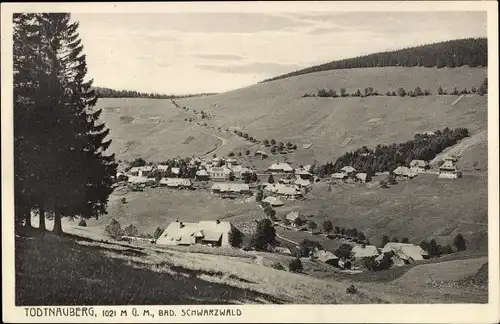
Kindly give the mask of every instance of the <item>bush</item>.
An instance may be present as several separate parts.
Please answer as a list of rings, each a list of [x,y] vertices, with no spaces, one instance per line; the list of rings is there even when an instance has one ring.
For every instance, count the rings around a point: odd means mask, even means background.
[[[230,245],[233,247],[238,248],[240,247],[243,241],[243,236],[242,232],[237,229],[234,229],[229,233],[229,237],[228,237]]]
[[[78,224],[78,226],[85,227],[87,226],[87,224],[85,220],[83,219],[81,219]]]
[[[466,242],[462,234],[457,234],[459,235],[455,236],[453,245],[456,247],[457,251],[462,251],[466,250]]]
[[[105,233],[109,234],[113,239],[116,239],[121,238],[122,234],[123,236],[123,231],[121,228],[121,227],[120,223],[113,218],[110,222],[105,228]]]
[[[133,167],[139,167],[144,166],[146,165],[146,161],[142,158],[136,158],[135,160],[131,162],[130,166]]]
[[[409,243],[409,239],[407,237],[403,237],[401,241],[401,243]]]
[[[334,254],[341,259],[351,259],[353,255],[351,251],[352,251],[352,246],[349,244],[344,244],[346,243],[342,244],[341,243],[340,247],[336,250]]]
[[[333,230],[333,226],[332,221],[327,219],[327,220],[324,221],[322,227],[323,225],[323,230],[325,233],[329,233]]]
[[[356,294],[358,292],[357,288],[353,285],[352,284],[347,288],[346,289],[346,293],[351,294]]]
[[[250,155],[250,151],[248,150],[246,150],[245,153],[245,155],[248,155],[246,156]]]
[[[295,258],[289,262],[289,268],[290,272],[295,272],[293,273],[300,272],[303,270],[303,266],[301,261],[299,258]]]
[[[159,238],[163,232],[165,230],[159,227],[157,227],[153,234],[153,237],[155,240]]]
[[[310,240],[308,239],[304,239],[299,243],[299,247],[298,254],[301,257],[309,257],[311,252],[316,248],[320,250],[324,248],[322,246],[319,242]]]
[[[399,88],[398,91],[398,95],[401,97],[405,97],[407,94],[404,88]]]
[[[280,270],[285,270],[285,268],[280,262],[276,262],[271,265],[271,266],[273,269]]]

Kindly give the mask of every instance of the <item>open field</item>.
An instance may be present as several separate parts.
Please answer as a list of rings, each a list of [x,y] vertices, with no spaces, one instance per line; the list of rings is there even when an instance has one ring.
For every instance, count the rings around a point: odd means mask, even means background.
[[[305,215],[315,215],[311,219],[315,221],[320,228],[324,219],[329,218],[335,226],[357,229],[363,231],[372,244],[379,244],[383,235],[400,238],[407,237],[413,243],[417,244],[421,241],[435,238],[441,245],[451,244],[454,236],[461,232],[468,242],[468,249],[487,251],[487,222],[488,218],[487,197],[487,177],[465,175],[461,180],[439,180],[435,174],[421,174],[411,180],[401,181],[387,189],[381,189],[376,183],[362,184],[334,184],[330,193],[326,184],[318,184],[308,195],[308,199],[302,202],[291,202],[282,207],[276,209],[279,218],[291,211],[300,211]],[[338,244],[318,235],[312,237],[309,233],[282,229],[283,236],[296,241],[308,237],[325,242],[324,244],[335,248]]]
[[[175,304],[304,303],[332,304],[343,303],[355,304],[364,303],[439,303],[462,302],[484,302],[485,293],[473,294],[466,289],[450,288],[439,289],[419,285],[413,290],[406,290],[404,285],[355,282],[358,294],[347,294],[346,289],[351,283],[346,280],[322,280],[303,274],[294,274],[287,271],[271,269],[268,264],[284,259],[278,256],[265,257],[266,253],[259,253],[252,257],[233,257],[177,251],[173,249],[153,249],[99,242],[75,236],[56,237],[49,233],[44,235],[34,234],[30,237],[16,237],[16,305],[76,305]],[[457,263],[453,280],[474,273],[469,266],[464,273]],[[475,268],[485,260],[471,260]],[[418,266],[402,278],[412,277]]]

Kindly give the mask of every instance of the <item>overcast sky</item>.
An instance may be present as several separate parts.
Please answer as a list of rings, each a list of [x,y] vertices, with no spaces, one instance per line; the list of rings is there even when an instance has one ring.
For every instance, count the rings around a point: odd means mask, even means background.
[[[94,78],[94,85],[120,89],[175,94],[227,91],[256,83],[266,78],[334,60],[366,54],[453,39],[472,37],[486,37],[486,12],[408,12],[404,13],[388,12],[312,13],[261,14],[257,13],[216,13],[102,14],[72,14],[74,20],[80,21],[80,33],[87,58],[89,77]]]

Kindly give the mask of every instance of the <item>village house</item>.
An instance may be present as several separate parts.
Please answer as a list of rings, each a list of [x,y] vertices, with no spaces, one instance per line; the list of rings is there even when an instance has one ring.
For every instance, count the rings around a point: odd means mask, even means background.
[[[278,180],[278,183],[283,184],[292,184],[292,179],[282,178]]]
[[[238,161],[235,159],[230,157],[226,159],[225,160],[225,165],[229,167],[230,169],[233,165],[234,166],[238,164]]]
[[[333,173],[331,176],[332,179],[339,180],[345,180],[349,177],[348,176],[346,173],[340,172],[342,173]]]
[[[410,170],[416,173],[425,172],[430,169],[430,166],[428,162],[423,160],[412,160],[410,163]]]
[[[230,179],[233,174],[231,170],[225,166],[221,166],[223,167],[213,167],[209,169],[210,178],[214,181],[226,181],[230,180]]]
[[[295,188],[290,186],[282,185],[284,184],[264,184],[263,186],[264,190],[270,193],[272,193],[276,195],[284,197],[286,199],[290,199],[292,200],[300,198],[303,196],[301,192]]]
[[[299,177],[302,179],[306,180],[311,179],[313,175],[308,171],[304,169],[299,169],[295,170],[295,175]]]
[[[460,171],[458,169],[455,164],[451,159],[447,159],[439,168],[439,173],[438,178],[452,179],[456,179],[461,177],[462,175]]]
[[[314,258],[321,262],[332,265],[333,266],[338,266],[339,258],[334,254],[328,251],[324,250],[320,250],[316,249],[313,253],[313,258]]]
[[[351,253],[352,251],[353,255],[353,259],[358,260],[366,258],[374,258],[378,256],[380,254],[376,246],[372,245],[357,244],[352,247]]]
[[[156,178],[149,178],[138,176],[129,176],[128,179],[128,183],[135,185],[142,185],[140,184],[147,185],[156,183]]]
[[[210,179],[210,176],[207,171],[203,169],[200,169],[196,171],[196,175],[195,176],[196,180],[201,181],[206,181]]]
[[[159,183],[163,186],[166,186],[170,188],[176,188],[180,189],[193,187],[191,182],[190,179],[180,178],[162,178]]]
[[[285,218],[289,221],[291,226],[293,227],[297,227],[296,222],[297,219],[301,219],[300,220],[303,224],[305,221],[304,217],[297,211],[293,211],[295,212],[289,212],[291,213],[287,214]]]
[[[157,164],[157,169],[161,176],[161,177],[165,177],[168,173],[169,167],[169,165],[165,165],[159,164],[158,166]]]
[[[341,172],[347,175],[348,176],[349,176],[354,172],[356,172],[356,169],[350,166],[343,166],[345,167],[341,168]]]
[[[269,196],[262,200],[262,201],[270,204],[270,206],[275,207],[283,206],[284,204],[280,199],[275,197]]]
[[[174,168],[171,168],[171,173],[176,176],[179,176],[180,174],[180,168],[176,167],[172,167]]]
[[[298,187],[299,188],[306,188],[310,186],[311,184],[312,183],[308,180],[302,179],[300,178],[294,181],[294,185]]]
[[[218,220],[214,221],[201,221],[198,223],[189,223],[176,221],[169,224],[169,225],[156,241],[156,244],[163,245],[190,245],[199,244],[222,247],[230,247],[230,243],[229,239],[230,233],[236,228],[229,222],[222,222]]]
[[[259,150],[257,150],[254,154],[255,157],[261,157],[259,158],[264,159],[268,157],[268,154],[266,152]]]
[[[127,175],[132,176],[148,178],[151,174],[153,172],[154,168],[153,166],[142,166],[138,167],[132,167],[127,173]]]
[[[250,189],[248,184],[234,183],[229,183],[225,182],[227,183],[214,183],[211,188],[214,194],[215,193],[225,193],[242,194],[249,193]]]
[[[408,168],[409,167],[400,166],[393,170],[394,175],[399,179],[410,179],[416,176],[416,173]]]
[[[294,171],[294,169],[287,163],[282,163],[278,162],[271,165],[268,169],[270,171],[274,173],[293,173]]]
[[[404,261],[405,264],[423,260],[428,258],[429,256],[427,252],[423,250],[420,246],[408,243],[389,242],[382,248],[381,252],[384,253],[393,252],[400,260]]]
[[[238,179],[244,179],[242,178],[246,175],[250,175],[254,173],[250,168],[244,167],[240,165],[238,165],[231,168],[231,170],[235,178]]]
[[[367,177],[367,173],[357,173],[356,176],[356,180],[362,183],[366,183]]]

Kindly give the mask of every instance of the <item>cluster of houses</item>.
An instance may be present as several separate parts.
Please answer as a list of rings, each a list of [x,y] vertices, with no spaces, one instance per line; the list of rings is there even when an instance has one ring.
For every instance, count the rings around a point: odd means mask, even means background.
[[[378,248],[374,245],[354,244],[351,251],[352,257],[349,259],[344,259],[340,258],[330,251],[325,250],[315,249],[311,254],[311,258],[315,259],[318,261],[332,265],[341,268],[351,268],[353,269],[362,267],[367,259],[370,259],[376,262],[380,262],[385,258],[389,258],[392,262],[392,266],[401,266],[423,260],[429,257],[428,253],[419,246],[409,243],[401,243],[389,242],[382,248]]]
[[[395,175],[396,179],[403,180],[415,178],[420,173],[427,173],[431,168],[429,162],[424,160],[411,160],[409,167],[405,166],[399,166],[391,172]],[[458,159],[455,155],[444,157],[443,164],[439,166],[438,173],[438,178],[455,179],[460,178],[462,175],[456,164]],[[349,179],[363,183],[367,182],[367,173],[357,173],[355,168],[348,166],[344,166],[339,173],[334,173],[331,175],[332,179],[345,181]]]

